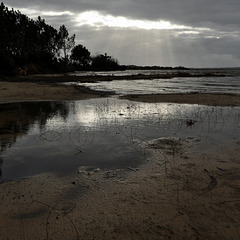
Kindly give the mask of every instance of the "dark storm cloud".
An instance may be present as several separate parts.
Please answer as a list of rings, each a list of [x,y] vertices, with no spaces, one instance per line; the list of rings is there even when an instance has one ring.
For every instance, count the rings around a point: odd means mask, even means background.
[[[71,34],[75,33],[77,42],[86,46],[92,54],[106,52],[117,58],[121,64],[152,65],[158,65],[200,67],[229,67],[240,66],[240,32],[239,28],[240,24],[240,0],[164,0],[67,0],[7,0],[3,3],[15,9],[31,9],[36,11],[32,14],[33,17],[39,15],[43,18],[45,18],[47,23],[57,28],[64,23]],[[99,26],[91,25],[87,23],[79,25],[75,18],[81,13],[88,11],[97,11],[105,16],[110,15],[118,17],[121,16],[134,20],[155,21],[164,20],[173,23],[190,27],[185,29],[145,29],[134,27],[123,28],[115,26],[105,26],[102,22]],[[49,11],[58,12],[63,12],[58,14],[49,14]],[[26,14],[31,16],[30,12]]]
[[[239,13],[240,7],[240,0],[211,0],[213,1],[205,0],[170,0],[166,1],[160,0],[86,0],[57,0],[59,1],[53,0],[6,0],[6,4],[20,8],[37,6],[43,9],[62,11],[69,10],[69,11],[78,12],[93,10],[102,11],[108,14],[119,16],[124,16],[138,19],[153,20],[162,19],[179,23],[186,25],[202,26],[208,23],[224,25],[238,25],[239,27],[240,21]]]

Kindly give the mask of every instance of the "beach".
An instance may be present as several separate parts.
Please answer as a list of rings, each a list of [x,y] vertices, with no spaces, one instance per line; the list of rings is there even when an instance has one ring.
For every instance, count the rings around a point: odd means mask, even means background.
[[[8,79],[0,79],[0,103],[21,101],[58,100],[79,100],[98,97],[104,97],[112,94],[108,92],[91,91],[89,88],[76,86],[71,82],[87,82],[106,81],[110,81],[116,78],[120,79],[127,79],[130,81],[136,78],[144,79],[147,78],[150,82],[153,77],[159,77],[159,75],[150,76],[142,75],[143,76],[136,75],[127,77],[125,76],[116,76],[89,76],[83,77],[56,75],[39,75],[41,76],[25,77],[19,77]],[[147,102],[165,102],[180,103],[199,104],[215,106],[240,106],[240,96],[235,94],[220,94],[198,93],[181,93],[179,94],[138,94],[126,95],[120,98],[136,101]],[[64,85],[61,83],[71,83],[68,85]],[[160,77],[164,77],[161,74]]]
[[[99,169],[82,169],[70,176],[61,177],[53,173],[45,173],[20,180],[0,183],[0,239],[111,239],[240,239],[240,221],[239,217],[240,207],[240,139],[235,139],[232,145],[216,149],[214,143],[205,150],[204,143],[197,138],[186,137],[181,139],[170,136],[146,142],[141,142],[148,153],[147,161],[136,168],[116,169],[107,171]],[[85,87],[80,87],[72,85],[60,85],[59,82],[90,81],[99,81],[99,78],[92,78],[58,77],[44,76],[36,77],[5,79],[0,79],[0,104],[15,102],[80,100],[107,97],[114,93],[96,92]],[[193,104],[211,106],[240,107],[240,96],[232,94],[182,93],[180,94],[167,94],[127,95],[120,98],[139,102],[156,103],[167,102],[165,103]],[[108,76],[100,80],[111,81]],[[184,123],[192,125],[194,121]]]

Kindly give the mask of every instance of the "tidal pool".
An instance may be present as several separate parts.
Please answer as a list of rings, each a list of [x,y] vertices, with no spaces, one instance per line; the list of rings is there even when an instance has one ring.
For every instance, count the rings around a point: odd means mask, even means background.
[[[148,152],[145,143],[154,139],[164,137],[190,138],[198,139],[201,143],[202,148],[207,148],[212,145],[219,147],[226,147],[234,142],[240,142],[240,107],[215,107],[196,105],[160,103],[142,103],[114,98],[105,98],[77,101],[55,102],[28,102],[5,104],[0,105],[0,180],[4,181],[22,178],[48,172],[53,172],[60,175],[68,175],[76,172],[79,168],[87,166],[103,169],[134,168],[145,162],[148,156]]]

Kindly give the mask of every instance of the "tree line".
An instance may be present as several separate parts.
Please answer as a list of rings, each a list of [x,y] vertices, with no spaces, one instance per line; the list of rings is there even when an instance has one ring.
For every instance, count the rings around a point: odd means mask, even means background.
[[[0,75],[14,75],[18,74],[18,68],[27,68],[29,73],[31,74],[35,73],[64,72],[76,70],[116,70],[124,68],[118,64],[118,60],[106,54],[98,54],[95,56],[91,56],[91,54],[87,48],[80,44],[76,45],[75,42],[76,34],[70,35],[65,25],[60,26],[60,28],[56,29],[45,22],[46,21],[39,16],[36,21],[18,11],[13,10],[15,9],[8,9],[2,1],[0,8],[0,63]]]

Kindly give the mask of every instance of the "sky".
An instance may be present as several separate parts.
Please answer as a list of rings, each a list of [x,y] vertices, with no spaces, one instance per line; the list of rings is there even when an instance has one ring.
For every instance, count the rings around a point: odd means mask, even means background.
[[[46,20],[46,23],[57,29],[64,24],[67,28],[70,35],[76,34],[75,44],[81,44],[87,48],[93,55],[106,53],[115,58],[123,65],[158,66],[169,66],[174,67],[179,66],[199,68],[206,67],[240,67],[240,0],[195,0],[5,0],[4,3],[7,7],[17,10],[35,20],[39,16]]]

